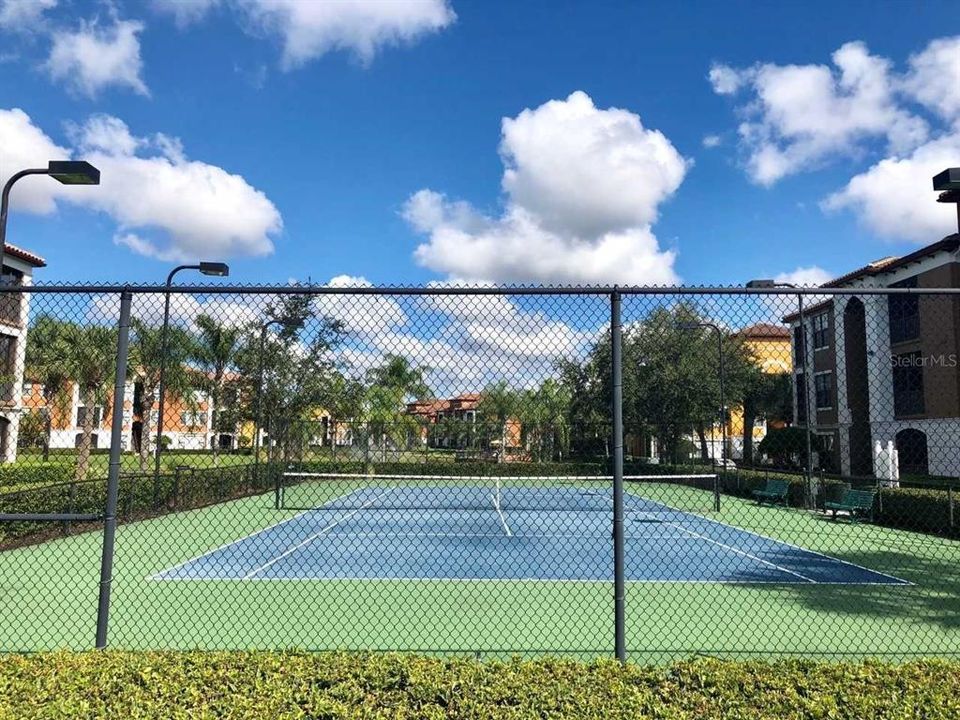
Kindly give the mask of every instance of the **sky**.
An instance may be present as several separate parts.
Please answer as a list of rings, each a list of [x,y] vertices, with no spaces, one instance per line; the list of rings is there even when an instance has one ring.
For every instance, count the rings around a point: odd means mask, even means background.
[[[68,157],[92,161],[103,173],[98,187],[66,187],[44,176],[20,181],[13,192],[8,241],[46,257],[38,282],[162,282],[172,265],[200,260],[228,261],[233,283],[429,284],[439,282],[517,284],[737,285],[757,276],[816,285],[880,257],[904,254],[957,230],[954,208],[936,204],[930,176],[960,162],[960,17],[953,2],[676,3],[425,0],[150,0],[139,1],[0,0],[0,182],[18,169]]]

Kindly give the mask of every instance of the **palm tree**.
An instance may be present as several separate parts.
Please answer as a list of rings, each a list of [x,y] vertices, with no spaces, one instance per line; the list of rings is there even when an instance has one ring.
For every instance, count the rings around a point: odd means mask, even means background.
[[[500,429],[500,446],[498,456],[500,462],[505,461],[508,423],[518,410],[518,399],[517,392],[510,388],[507,382],[501,380],[487,386],[482,393],[481,399],[478,405],[478,410],[486,419],[495,419]]]
[[[81,403],[86,407],[81,430],[81,439],[75,469],[75,480],[84,480],[88,473],[94,423],[94,408],[105,401],[110,385],[114,378],[117,347],[117,330],[111,327],[99,326],[84,326],[74,323],[64,323],[59,330],[60,342],[59,348],[63,353],[61,360],[65,375],[78,384]],[[124,402],[121,398],[113,398],[113,402]]]
[[[405,413],[405,403],[412,399],[421,399],[431,394],[424,377],[430,368],[419,366],[413,366],[407,358],[403,356],[388,354],[383,364],[368,371],[368,410],[375,432],[381,443],[381,449],[385,458],[388,438],[392,438],[397,445],[410,432],[415,429],[411,423],[412,419]]]
[[[66,374],[63,361],[66,353],[62,336],[63,322],[49,316],[44,315],[39,317],[29,329],[28,334],[25,361],[25,375],[32,381],[41,384],[44,403],[41,413],[43,428],[43,460],[47,461],[49,457],[53,409],[58,408],[68,413],[68,394],[69,378]]]
[[[421,399],[430,395],[430,390],[425,381],[425,374],[431,369],[424,366],[413,366],[406,357],[388,353],[383,364],[369,371],[368,378],[371,384],[379,385],[400,391],[404,400],[411,399]]]
[[[244,335],[240,328],[221,324],[209,315],[201,314],[196,318],[195,323],[199,331],[191,353],[194,359],[205,373],[204,384],[210,399],[210,407],[211,425],[214,435],[212,446],[214,467],[219,464],[219,443],[218,439],[221,404],[227,380],[227,372],[235,363]]]
[[[168,328],[167,346],[164,360],[162,328],[148,326],[135,318],[131,323],[133,331],[130,343],[129,364],[132,370],[131,374],[137,377],[141,386],[141,423],[139,443],[139,466],[141,471],[146,471],[151,451],[151,440],[153,436],[152,421],[153,408],[159,384],[161,363],[165,365],[164,392],[166,397],[186,395],[190,387],[190,379],[185,366],[190,337],[180,328]]]

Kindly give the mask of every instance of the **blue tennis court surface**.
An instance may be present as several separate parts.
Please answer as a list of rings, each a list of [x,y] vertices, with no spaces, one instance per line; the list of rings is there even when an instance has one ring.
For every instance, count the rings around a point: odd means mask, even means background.
[[[156,580],[241,580],[382,579],[594,581],[613,581],[610,495],[576,488],[514,488],[503,492],[499,504],[486,487],[365,487],[315,509],[311,509],[154,575]],[[626,576],[632,582],[820,583],[845,584],[910,584],[903,580],[629,493],[625,498]]]

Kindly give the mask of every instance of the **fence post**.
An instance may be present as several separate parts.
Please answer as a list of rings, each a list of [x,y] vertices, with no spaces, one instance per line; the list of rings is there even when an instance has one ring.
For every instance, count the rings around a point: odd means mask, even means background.
[[[955,525],[955,517],[953,493],[953,486],[949,484],[947,489],[948,499],[949,528],[952,530]]]
[[[616,287],[610,297],[611,320],[612,397],[613,501],[614,598],[615,622],[615,657],[622,663],[626,663],[625,612],[625,559],[623,477],[622,353],[621,296]]]
[[[107,638],[116,528],[121,447],[123,431],[124,397],[126,377],[131,304],[132,296],[129,290],[123,290],[120,299],[120,314],[118,324],[118,338],[112,413],[111,438],[106,505],[104,516],[104,534],[102,552],[96,635],[96,649],[104,649],[107,645]]]

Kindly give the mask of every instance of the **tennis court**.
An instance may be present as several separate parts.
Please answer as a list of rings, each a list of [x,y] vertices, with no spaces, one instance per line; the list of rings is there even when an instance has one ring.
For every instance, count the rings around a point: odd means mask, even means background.
[[[608,582],[613,578],[612,533],[612,479],[572,477],[520,478],[433,478],[426,476],[354,476],[290,473],[277,493],[281,507],[298,510],[293,516],[155,574],[152,580],[309,580],[338,579],[518,580]],[[625,498],[626,577],[629,582],[668,582],[770,584],[910,584],[902,579],[711,519],[713,475],[628,476]]]

